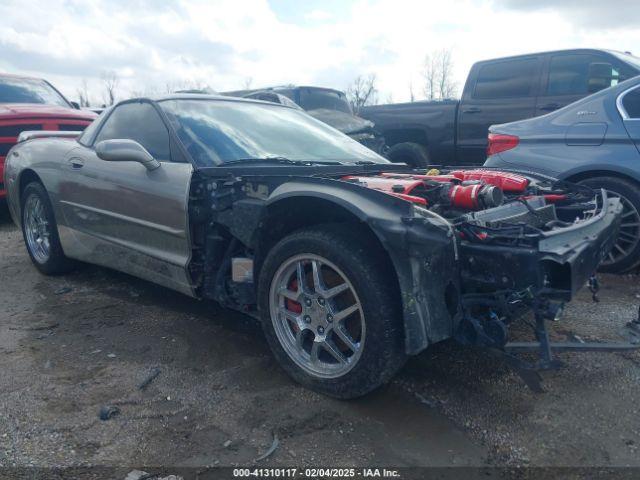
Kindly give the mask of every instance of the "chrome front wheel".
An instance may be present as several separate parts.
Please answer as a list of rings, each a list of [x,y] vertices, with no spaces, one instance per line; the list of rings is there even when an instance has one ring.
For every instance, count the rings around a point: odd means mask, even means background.
[[[336,378],[345,375],[356,365],[363,351],[366,337],[366,323],[360,299],[352,283],[341,269],[327,259],[316,254],[304,253],[293,256],[281,264],[274,275],[269,294],[270,315],[277,338],[285,351],[292,361],[312,376],[320,378]]]
[[[51,227],[46,215],[44,205],[38,194],[33,193],[28,196],[24,205],[24,229],[26,244],[34,260],[40,264],[44,264],[49,260],[51,253]]]
[[[33,263],[40,272],[47,275],[55,275],[65,273],[73,269],[75,265],[73,261],[66,257],[61,245],[52,206],[47,191],[40,182],[35,181],[28,184],[22,192],[20,204],[23,236],[26,248]]]

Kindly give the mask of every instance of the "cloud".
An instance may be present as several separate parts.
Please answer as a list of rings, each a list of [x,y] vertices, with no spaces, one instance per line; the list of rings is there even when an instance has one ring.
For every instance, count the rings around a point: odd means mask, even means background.
[[[618,0],[614,2],[607,2],[600,0],[564,0],[560,2],[556,0],[497,0],[496,5],[501,5],[512,10],[525,12],[538,11],[556,12],[566,18],[573,24],[579,27],[588,28],[620,29],[625,28],[637,28],[640,11],[640,2],[636,0]]]
[[[305,14],[305,18],[308,20],[317,21],[325,21],[331,19],[332,17],[331,13],[328,12],[324,10],[319,9],[315,9]]]
[[[167,85],[204,84],[220,91],[237,89],[250,77],[255,87],[292,83],[309,84],[345,89],[355,76],[376,73],[381,98],[408,99],[410,82],[416,92],[421,92],[421,68],[426,54],[444,48],[452,49],[457,84],[462,85],[473,62],[483,59],[558,48],[595,47],[640,51],[640,35],[632,21],[639,15],[640,2],[620,2],[616,5],[574,0],[564,2],[511,0],[450,0],[446,2],[427,2],[420,0],[242,0],[171,0],[160,2],[148,0],[3,0],[0,5],[0,70],[48,78],[68,96],[75,98],[75,91],[86,78],[93,98],[101,98],[101,71],[116,71],[120,77],[120,98],[134,92],[166,90]]]

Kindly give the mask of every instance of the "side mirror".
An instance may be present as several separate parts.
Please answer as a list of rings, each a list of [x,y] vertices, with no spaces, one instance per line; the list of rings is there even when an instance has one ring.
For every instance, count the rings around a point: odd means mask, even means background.
[[[78,102],[72,101],[70,103],[73,107],[75,109],[80,110],[80,106]]]
[[[613,65],[605,62],[594,62],[589,64],[588,71],[588,93],[594,93],[600,90],[611,87],[613,84],[614,76],[613,71],[614,73]]]
[[[132,161],[140,163],[145,166],[148,170],[154,170],[160,167],[160,163],[141,145],[136,141],[128,139],[112,139],[98,142],[95,148],[97,156],[101,159],[107,161],[121,162],[126,161]]]

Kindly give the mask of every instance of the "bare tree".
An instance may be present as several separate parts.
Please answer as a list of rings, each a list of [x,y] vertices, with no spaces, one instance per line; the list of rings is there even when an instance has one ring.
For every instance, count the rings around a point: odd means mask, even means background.
[[[119,84],[119,77],[115,71],[106,71],[102,73],[101,77],[103,84],[103,100],[105,105],[109,106],[115,104],[116,95],[116,91]]]
[[[76,91],[78,98],[78,102],[81,107],[91,107],[88,92],[88,87],[87,80],[83,78],[82,85]]]
[[[453,78],[453,69],[452,52],[448,49],[443,49],[431,53],[425,57],[423,70],[424,86],[424,94],[428,100],[442,100],[453,97],[456,93],[457,86]]]
[[[166,93],[174,93],[178,91],[182,91],[189,90],[195,91],[214,92],[208,85],[203,82],[199,80],[177,80],[175,81],[167,81],[164,88]]]
[[[437,94],[436,87],[436,79],[438,75],[437,68],[437,62],[434,58],[434,54],[426,54],[424,61],[423,71],[424,87],[424,94],[427,100],[434,100]]]
[[[252,87],[253,82],[253,78],[251,77],[246,77],[243,82],[243,90],[250,90]]]
[[[373,105],[377,103],[378,91],[376,87],[376,74],[369,74],[367,77],[359,75],[347,89],[346,93],[354,113],[358,113],[361,107],[368,105]]]
[[[410,81],[409,84],[409,88],[410,102],[414,102],[415,100],[415,95],[413,85],[413,81]]]

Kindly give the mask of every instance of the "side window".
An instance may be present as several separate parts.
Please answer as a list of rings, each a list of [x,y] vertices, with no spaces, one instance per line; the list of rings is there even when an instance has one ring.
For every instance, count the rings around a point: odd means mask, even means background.
[[[640,88],[636,88],[636,89],[629,92],[624,96],[622,101],[622,105],[627,114],[629,118],[636,119],[640,119]]]
[[[104,118],[101,116],[96,119],[88,126],[84,130],[82,134],[78,138],[78,142],[85,146],[89,146],[93,137],[100,126],[103,122]]]
[[[170,144],[168,131],[155,109],[148,103],[127,103],[117,107],[105,121],[103,126],[96,138],[94,143],[104,140],[113,139],[129,139],[137,141],[159,161],[170,161]]]
[[[582,54],[552,56],[550,61],[546,95],[550,96],[559,95],[587,95],[617,84],[620,79],[620,73],[617,68],[613,66],[607,58],[595,55]]]
[[[478,75],[473,95],[473,99],[492,99],[526,97],[531,95],[535,80],[538,60],[535,58],[485,64],[481,66]]]

